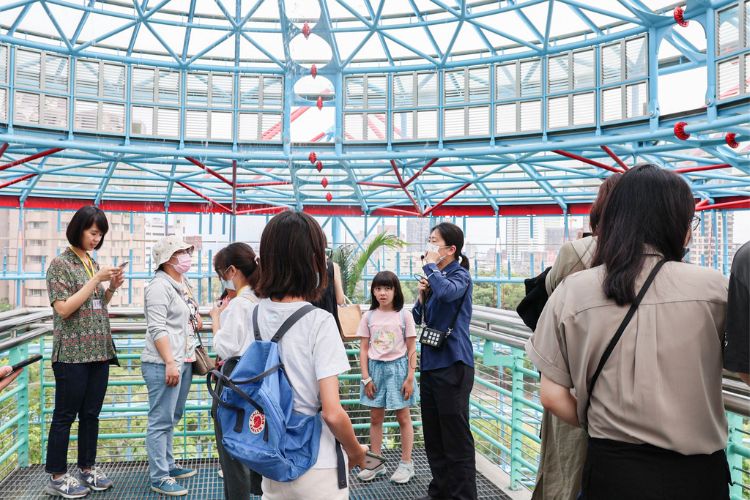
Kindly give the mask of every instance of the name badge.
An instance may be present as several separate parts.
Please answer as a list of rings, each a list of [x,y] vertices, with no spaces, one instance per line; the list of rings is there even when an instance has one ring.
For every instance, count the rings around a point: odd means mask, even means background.
[[[93,305],[93,309],[101,310],[102,308],[102,301],[99,299],[93,299],[92,303]]]

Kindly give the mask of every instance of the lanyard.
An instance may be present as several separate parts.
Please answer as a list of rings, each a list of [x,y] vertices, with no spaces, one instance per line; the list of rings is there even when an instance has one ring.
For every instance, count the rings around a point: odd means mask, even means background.
[[[77,256],[79,260],[82,264],[86,272],[89,277],[89,279],[93,278],[95,274],[94,265],[89,255],[86,252],[86,259],[88,263],[83,259],[74,251],[71,246],[71,251]]]

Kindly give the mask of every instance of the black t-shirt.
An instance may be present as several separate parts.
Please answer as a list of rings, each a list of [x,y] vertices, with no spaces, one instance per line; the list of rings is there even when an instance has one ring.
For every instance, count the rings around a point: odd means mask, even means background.
[[[733,260],[728,294],[728,304],[724,358],[724,367],[732,372],[745,373],[750,373],[750,241],[741,247],[735,255]]]

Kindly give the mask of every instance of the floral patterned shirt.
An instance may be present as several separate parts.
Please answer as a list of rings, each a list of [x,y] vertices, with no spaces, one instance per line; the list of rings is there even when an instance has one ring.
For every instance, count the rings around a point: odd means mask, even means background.
[[[79,309],[64,320],[53,308],[53,341],[52,362],[80,363],[106,361],[115,357],[115,353],[105,297],[105,287],[100,284],[95,291],[83,304]],[[83,287],[90,279],[82,262],[72,249],[68,248],[49,263],[46,277],[48,293],[51,306],[57,300],[66,300]],[[95,273],[99,270],[98,264],[91,258]]]

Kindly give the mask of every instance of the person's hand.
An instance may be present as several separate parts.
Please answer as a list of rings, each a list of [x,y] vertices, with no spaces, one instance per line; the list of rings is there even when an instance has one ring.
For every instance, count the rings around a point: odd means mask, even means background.
[[[209,311],[209,315],[214,323],[220,315],[228,306],[229,300],[223,299],[218,301],[214,307]]]
[[[110,282],[114,279],[117,274],[121,274],[121,270],[119,268],[110,266],[102,266],[99,270],[94,276],[98,283],[106,282]]]
[[[373,381],[371,380],[365,387],[365,392],[366,396],[370,399],[374,399],[375,395],[377,391],[376,387]]]
[[[180,380],[180,371],[177,366],[178,365],[174,362],[167,363],[165,367],[165,373],[166,385],[170,387],[176,386]]]
[[[407,376],[402,386],[401,391],[405,401],[410,399],[414,391],[413,377]]]
[[[359,466],[363,470],[365,466],[365,455],[369,448],[367,445],[361,445],[360,443],[358,451],[354,454],[347,452],[348,458],[348,465],[349,469],[353,469],[355,466]]]
[[[430,287],[429,282],[425,277],[418,282],[418,290],[420,294],[425,294]]]
[[[2,390],[10,384],[22,373],[23,369],[20,369],[14,372],[10,375],[5,377],[13,371],[11,366],[8,365],[0,367],[0,391]]]
[[[435,252],[429,252],[429,251],[425,253],[424,258],[424,264],[435,264],[439,261],[440,257],[439,253]]]
[[[118,289],[124,282],[124,272],[122,268],[118,268],[117,267],[118,271],[110,280],[109,288],[112,290]]]

